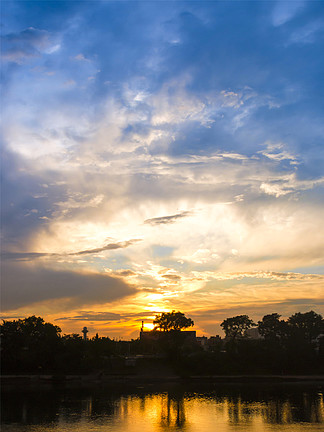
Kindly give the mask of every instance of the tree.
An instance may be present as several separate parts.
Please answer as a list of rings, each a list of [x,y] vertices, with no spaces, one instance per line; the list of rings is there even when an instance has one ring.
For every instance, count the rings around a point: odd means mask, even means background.
[[[254,322],[246,315],[240,315],[234,317],[225,319],[221,324],[220,324],[223,329],[225,333],[226,337],[230,338],[233,340],[246,336],[246,331],[253,326],[255,326]]]
[[[32,316],[27,318],[10,321],[4,320],[1,326],[1,333],[2,349],[1,356],[4,370],[13,370],[19,367],[26,371],[41,370],[54,367],[55,361],[54,355],[60,342],[60,336],[61,328],[50,323],[46,323],[41,317]]]
[[[36,341],[43,341],[53,339],[57,339],[62,330],[57,326],[50,323],[46,323],[42,317],[31,316],[22,320],[18,320],[20,328],[25,335],[27,337]]]
[[[179,331],[185,328],[191,327],[195,324],[192,319],[185,317],[184,313],[178,312],[173,311],[171,312],[164,312],[160,315],[156,317],[153,323],[155,325],[154,330],[161,330],[165,332],[168,332],[172,330]]]
[[[313,311],[308,311],[310,312],[302,313],[299,312],[289,317],[287,321],[290,331],[294,336],[300,337],[310,342],[322,333],[324,332],[324,320],[321,315],[316,313]]]
[[[267,340],[277,340],[281,338],[285,334],[286,324],[284,320],[280,320],[280,315],[277,313],[273,313],[264,316],[261,321],[258,322],[258,330],[260,334]]]
[[[50,343],[58,340],[61,329],[53,324],[44,322],[43,318],[34,316],[29,316],[31,317],[11,321],[3,320],[3,324],[1,326],[1,334],[4,346],[5,345],[15,339],[18,344],[25,347]]]

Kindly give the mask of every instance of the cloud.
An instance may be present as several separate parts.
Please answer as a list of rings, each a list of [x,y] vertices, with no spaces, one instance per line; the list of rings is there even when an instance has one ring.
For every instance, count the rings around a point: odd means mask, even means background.
[[[202,276],[219,280],[231,280],[235,279],[239,280],[245,278],[269,279],[274,280],[297,280],[295,281],[313,280],[315,281],[324,280],[324,275],[320,274],[308,274],[289,272],[260,271],[248,272],[236,272],[231,273],[213,272],[207,272],[202,273],[198,272],[192,272],[197,277],[202,277]]]
[[[139,331],[138,323],[145,322],[152,322],[154,316],[159,314],[159,311],[151,311],[149,314],[145,311],[137,313],[128,312],[118,313],[82,310],[80,311],[76,311],[70,316],[59,316],[54,320],[64,325],[74,326],[76,322],[87,322],[92,326],[87,328],[93,332],[105,328],[110,330],[110,336],[116,327],[127,324],[134,328],[134,324],[135,322],[136,333]],[[137,334],[132,336],[139,336]]]
[[[133,239],[127,241],[116,243],[111,243],[101,248],[91,249],[81,251],[73,253],[67,254],[70,255],[77,255],[75,256],[82,255],[95,254],[109,250],[122,249],[130,246],[142,240],[138,239]]]
[[[303,10],[306,4],[305,0],[293,1],[284,1],[279,0],[275,4],[272,14],[272,24],[276,27],[283,25],[293,19],[297,14]]]
[[[323,29],[324,23],[323,19],[319,19],[309,23],[300,28],[299,28],[292,33],[289,40],[290,43],[303,44],[307,44],[314,43],[321,34],[323,34]]]
[[[100,248],[88,249],[70,253],[45,253],[23,252],[2,252],[2,259],[23,260],[27,260],[25,261],[46,257],[59,257],[78,256],[96,254],[106,251],[126,248],[140,241],[140,239],[131,239],[131,240],[115,243],[110,243]]]
[[[5,60],[21,64],[26,59],[33,57],[37,57],[43,54],[51,54],[59,50],[60,44],[55,41],[52,35],[48,31],[37,29],[33,27],[30,27],[18,33],[11,33],[2,37],[2,45],[3,47],[1,56]]]
[[[162,275],[162,277],[171,281],[177,281],[181,280],[181,276],[172,274],[166,274]]]
[[[119,278],[115,278],[105,274],[86,271],[75,271],[60,269],[52,269],[40,266],[32,267],[19,263],[13,263],[2,265],[2,309],[6,311],[41,303],[51,302],[54,313],[55,306],[55,302],[59,301],[57,308],[67,310],[86,305],[107,303],[124,298],[135,293],[136,289]]]
[[[145,220],[144,222],[145,224],[156,225],[175,223],[178,220],[189,216],[193,213],[190,211],[184,211],[182,212],[177,214],[166,216],[157,217]]]
[[[106,269],[106,272],[111,275],[115,277],[128,277],[137,276],[137,273],[129,269],[120,269],[113,271],[109,269]]]
[[[260,190],[269,195],[272,195],[278,198],[279,197],[290,193],[294,191],[292,190],[294,189],[285,187],[283,180],[278,182],[273,182],[272,184],[266,183],[262,183],[260,186]]]
[[[108,312],[104,312],[84,311],[80,311],[79,314],[75,315],[71,317],[61,317],[56,319],[59,321],[104,321],[102,322],[111,321],[117,321],[121,319],[123,317],[119,314]]]
[[[293,162],[293,163],[297,163],[298,159],[296,156],[288,152],[285,148],[285,147],[284,143],[277,143],[267,142],[266,145],[266,149],[257,152],[268,158],[271,160],[277,161],[279,162],[285,160],[289,160]]]
[[[284,175],[282,174],[268,182],[262,182],[260,185],[260,190],[269,195],[272,195],[278,198],[279,197],[287,194],[294,193],[299,193],[306,190],[311,189],[319,185],[320,187],[324,182],[324,176],[313,180],[301,180],[297,178],[296,173],[290,173],[292,174]]]
[[[89,62],[90,60],[85,57],[84,54],[80,53],[81,54],[76,55],[73,59],[77,61],[84,61]]]

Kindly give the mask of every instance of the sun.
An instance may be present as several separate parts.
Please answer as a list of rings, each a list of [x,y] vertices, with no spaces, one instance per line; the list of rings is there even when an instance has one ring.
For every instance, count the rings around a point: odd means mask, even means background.
[[[150,331],[154,329],[154,324],[152,323],[144,323],[143,327],[144,331]]]

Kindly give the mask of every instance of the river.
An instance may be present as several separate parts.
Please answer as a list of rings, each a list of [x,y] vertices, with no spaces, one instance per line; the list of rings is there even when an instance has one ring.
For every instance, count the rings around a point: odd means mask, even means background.
[[[12,386],[3,389],[2,402],[2,432],[158,432],[184,431],[189,432],[278,432],[324,431],[324,384],[247,384],[189,384],[170,383],[131,385],[125,384],[111,385],[106,383],[85,387],[47,386],[29,386],[17,388]]]

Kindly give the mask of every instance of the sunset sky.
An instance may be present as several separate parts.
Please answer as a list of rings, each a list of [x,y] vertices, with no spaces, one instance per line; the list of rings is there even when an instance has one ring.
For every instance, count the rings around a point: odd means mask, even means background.
[[[78,332],[87,325],[90,338],[98,331],[100,336],[136,338],[143,319],[148,328],[158,312],[179,310],[194,320],[198,335],[221,335],[219,323],[227,317],[245,314],[256,320],[274,311],[286,318],[296,312],[324,311],[324,1],[146,1],[3,1],[1,5],[2,54],[2,244],[2,316],[6,319],[21,318],[35,314],[61,327],[64,333]]]

